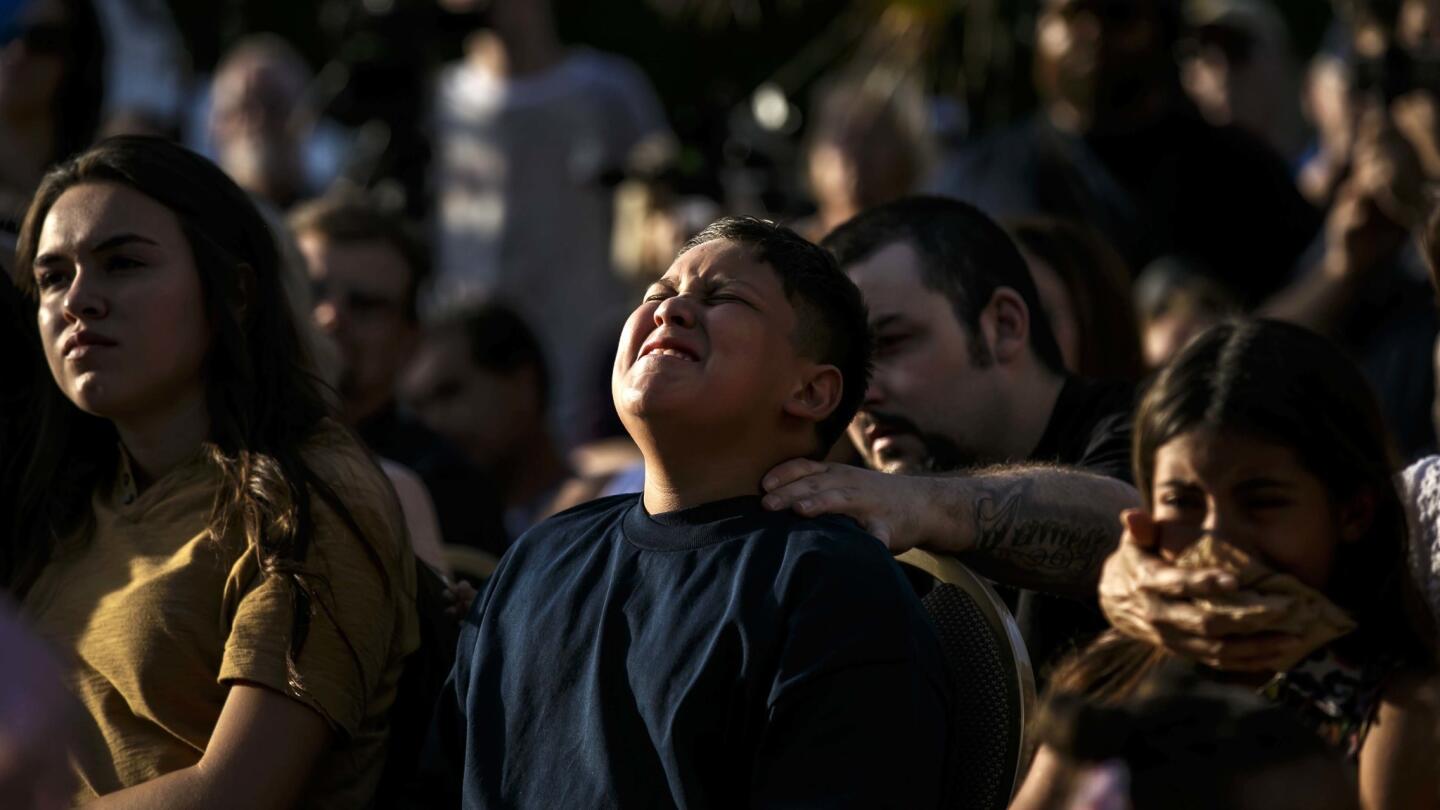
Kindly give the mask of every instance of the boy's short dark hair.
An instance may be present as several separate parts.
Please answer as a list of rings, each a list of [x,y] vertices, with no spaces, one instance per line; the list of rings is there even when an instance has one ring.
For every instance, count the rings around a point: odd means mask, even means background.
[[[534,331],[517,311],[503,302],[492,300],[470,300],[444,310],[429,321],[428,331],[432,334],[458,335],[465,342],[471,362],[479,369],[507,376],[526,368],[534,370],[537,397],[542,408],[548,407],[550,391],[549,371],[542,346]]]
[[[820,442],[817,456],[823,456],[843,433],[857,411],[868,386],[871,366],[871,338],[868,327],[868,316],[860,291],[840,269],[832,255],[788,228],[768,220],[748,217],[723,217],[702,230],[681,248],[679,255],[708,242],[722,239],[751,247],[753,257],[773,268],[797,317],[796,345],[803,354],[820,362],[836,366],[842,376],[842,395],[835,410],[816,425]]]
[[[978,335],[980,314],[998,287],[1009,287],[1018,293],[1029,310],[1030,344],[1041,363],[1055,373],[1064,373],[1064,363],[1028,267],[1012,239],[991,218],[973,206],[957,200],[932,196],[912,196],[866,210],[836,228],[821,242],[843,268],[863,260],[893,243],[909,244],[919,257],[922,280],[927,288],[948,297],[958,320],[972,338]],[[991,361],[986,345],[971,340],[973,359],[983,366]]]
[[[362,242],[379,242],[389,245],[403,260],[410,272],[404,309],[404,313],[412,322],[419,321],[419,300],[422,287],[431,274],[430,256],[426,244],[402,215],[388,211],[366,195],[358,193],[335,193],[298,205],[288,216],[286,221],[295,238],[310,232],[336,244],[350,244]]]

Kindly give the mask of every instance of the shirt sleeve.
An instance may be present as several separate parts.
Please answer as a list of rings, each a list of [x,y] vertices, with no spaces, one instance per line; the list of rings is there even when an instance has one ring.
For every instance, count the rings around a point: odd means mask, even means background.
[[[246,682],[261,685],[300,701],[320,713],[335,731],[352,737],[371,710],[371,700],[394,661],[414,647],[418,637],[414,607],[414,565],[393,492],[379,471],[363,457],[315,466],[316,472],[336,494],[364,535],[358,538],[334,510],[312,487],[313,534],[306,560],[299,566],[313,590],[308,627],[292,676],[286,661],[294,629],[295,590],[289,577],[262,574],[255,549],[246,549],[232,570],[226,589],[226,615],[231,616],[219,678],[220,683]]]
[[[1131,462],[1132,420],[1129,412],[1119,412],[1106,417],[1097,422],[1083,456],[1076,465],[1079,469],[1134,484]]]
[[[800,593],[787,626],[788,640],[771,694],[768,719],[757,759],[750,804],[762,808],[936,808],[940,800],[949,727],[950,695],[937,640],[915,595],[877,541],[869,561],[821,553],[797,565],[790,581]]]

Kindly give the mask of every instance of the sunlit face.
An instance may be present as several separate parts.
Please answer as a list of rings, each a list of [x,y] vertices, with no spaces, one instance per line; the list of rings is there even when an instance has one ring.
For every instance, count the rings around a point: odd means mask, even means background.
[[[175,215],[153,199],[128,187],[109,183],[84,183],[68,189],[57,199],[44,220],[32,269],[39,294],[38,323],[48,364],[59,387],[82,411],[113,420],[133,419],[174,407],[177,402],[196,401],[203,397],[202,365],[211,341],[200,280],[190,246]]]
[[[542,429],[544,419],[533,374],[520,370],[508,375],[476,367],[463,334],[457,332],[437,334],[426,339],[417,351],[401,387],[406,403],[425,424],[463,449],[475,463],[495,473],[498,480],[504,480],[513,470],[497,469],[515,460],[515,455],[536,447],[536,433]]]
[[[633,437],[653,432],[658,428],[695,428],[710,436],[729,436],[739,441],[778,430],[783,417],[783,406],[795,387],[805,362],[796,349],[797,317],[774,270],[753,258],[749,247],[723,239],[707,242],[678,257],[661,279],[651,286],[627,321],[619,345],[612,375],[612,391],[618,414]]]
[[[850,437],[871,467],[889,472],[912,472],[953,468],[995,460],[993,432],[997,426],[994,367],[977,363],[969,331],[960,323],[949,298],[924,286],[918,254],[906,241],[892,243],[844,269],[863,293],[875,338],[874,369],[861,409],[849,429]]]
[[[318,326],[336,341],[341,353],[342,367],[339,389],[348,404],[366,410],[385,404],[392,398],[400,371],[412,355],[418,331],[407,312],[411,269],[398,251],[385,241],[335,242],[315,232],[299,233],[297,243],[304,257],[314,293],[314,317]]]
[[[1338,508],[1323,483],[1303,467],[1292,449],[1228,431],[1204,428],[1179,435],[1156,450],[1152,511],[1161,528],[1159,540],[1162,556],[1172,560],[1205,532],[1258,557],[1274,569],[1291,574],[1320,591],[1327,587],[1343,531]]]

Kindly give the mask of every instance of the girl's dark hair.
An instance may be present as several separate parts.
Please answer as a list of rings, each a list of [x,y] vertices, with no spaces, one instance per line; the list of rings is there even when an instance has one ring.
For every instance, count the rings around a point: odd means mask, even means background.
[[[1407,566],[1407,522],[1393,478],[1397,466],[1370,386],[1354,363],[1329,341],[1305,329],[1273,320],[1224,322],[1203,333],[1161,371],[1141,401],[1134,424],[1133,459],[1136,483],[1146,504],[1152,503],[1156,450],[1179,435],[1204,427],[1239,433],[1292,449],[1305,469],[1320,479],[1335,502],[1368,495],[1374,505],[1371,527],[1359,541],[1339,545],[1326,595],[1357,620],[1358,629],[1335,644],[1349,660],[1366,661],[1385,653],[1412,665],[1429,668],[1429,657],[1416,627],[1426,621]],[[1166,656],[1157,649],[1110,632],[1058,669],[1052,682],[1057,688],[1112,699],[1121,698]]]
[[[212,162],[160,138],[124,136],[107,139],[50,171],[41,182],[22,225],[17,251],[17,275],[31,331],[35,329],[38,298],[32,273],[40,232],[51,207],[66,190],[83,183],[115,183],[134,189],[168,208],[177,218],[193,253],[212,339],[203,369],[210,426],[206,449],[223,478],[209,521],[209,533],[217,538],[238,522],[247,542],[257,550],[265,575],[285,578],[292,586],[296,609],[289,649],[292,663],[303,645],[312,608],[329,603],[316,598],[318,582],[303,567],[313,535],[312,494],[320,497],[343,520],[379,568],[380,560],[347,508],[301,457],[301,449],[330,414],[282,286],[281,259],[269,228],[249,197]],[[23,597],[56,548],[87,542],[93,522],[88,500],[96,487],[106,482],[117,465],[117,438],[108,421],[83,413],[52,383],[37,387],[38,429],[21,477],[16,512],[0,540],[0,585]]]
[[[1137,380],[1143,371],[1139,334],[1132,311],[1130,274],[1123,259],[1100,234],[1082,225],[1061,219],[1034,218],[1009,223],[1008,230],[1020,248],[1046,263],[1060,279],[1073,306],[1075,323],[1081,342],[1075,373],[1085,377],[1100,379]]]
[[[1287,708],[1268,703],[1244,688],[1206,683],[1182,667],[1163,667],[1145,679],[1128,699],[1108,706],[1076,695],[1055,695],[1042,704],[1033,729],[1038,741],[1056,752],[1064,762],[1085,766],[1118,760],[1124,762],[1130,775],[1129,796],[1134,807],[1173,810],[1246,807],[1256,778],[1272,770],[1307,762],[1326,768],[1343,767],[1336,754]]]
[[[1424,655],[1410,617],[1406,516],[1393,479],[1398,466],[1371,386],[1356,365],[1332,342],[1303,328],[1276,320],[1221,323],[1202,335],[1162,371],[1141,402],[1134,425],[1134,477],[1147,505],[1153,495],[1155,454],[1160,447],[1181,434],[1202,427],[1241,433],[1292,449],[1304,467],[1323,482],[1336,502],[1367,494],[1373,500],[1373,518],[1369,531],[1359,541],[1340,545],[1325,594],[1356,619],[1360,629],[1347,640],[1405,656]]]

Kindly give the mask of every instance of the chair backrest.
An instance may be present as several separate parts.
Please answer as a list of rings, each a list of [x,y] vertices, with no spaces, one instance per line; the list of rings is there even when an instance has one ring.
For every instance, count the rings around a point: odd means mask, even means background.
[[[457,578],[469,580],[478,586],[492,574],[497,566],[499,558],[488,552],[473,547],[455,544],[450,544],[443,547],[444,558]]]
[[[947,806],[972,810],[1005,810],[1029,766],[1032,750],[1025,733],[1036,702],[1036,688],[1028,654],[1013,616],[990,585],[953,558],[913,549],[897,558],[935,626],[954,686],[955,702],[945,790]]]

